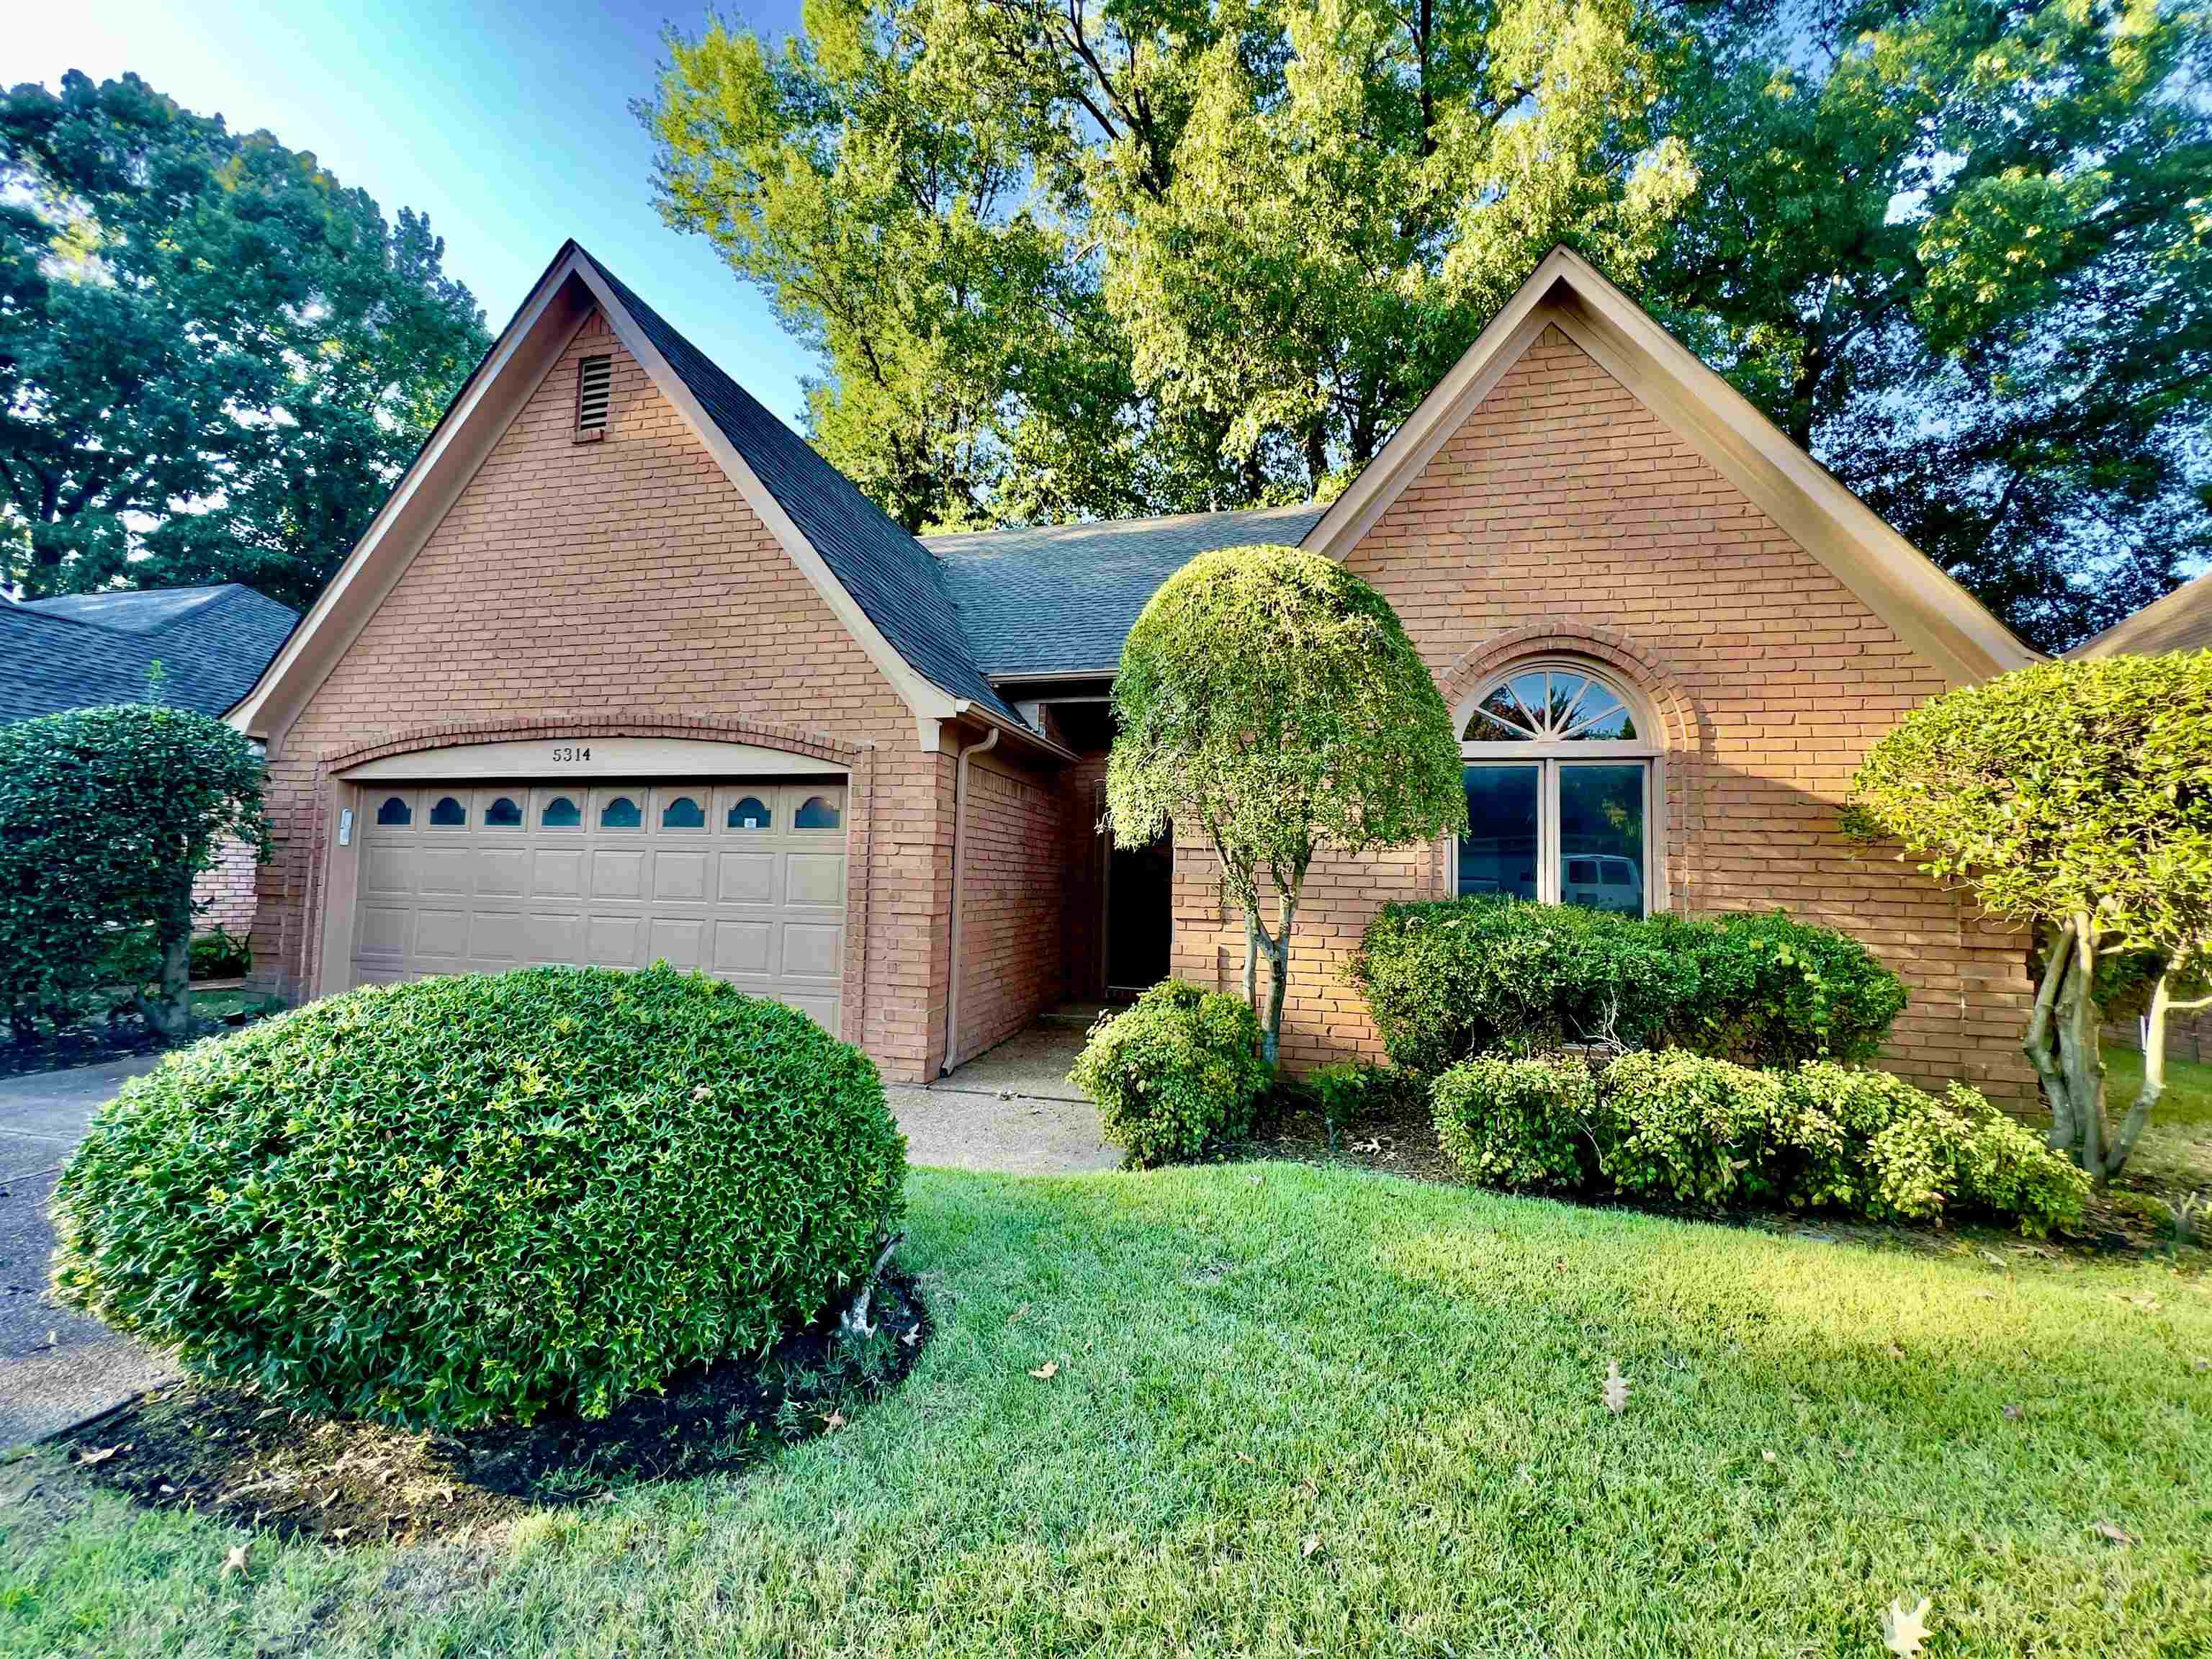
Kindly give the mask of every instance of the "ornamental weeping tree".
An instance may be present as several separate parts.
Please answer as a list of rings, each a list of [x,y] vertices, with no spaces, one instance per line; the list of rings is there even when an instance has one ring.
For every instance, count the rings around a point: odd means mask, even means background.
[[[1112,834],[1122,848],[1143,847],[1172,824],[1213,847],[1225,890],[1243,911],[1247,943],[1243,990],[1256,1012],[1257,959],[1263,950],[1271,963],[1271,991],[1262,1018],[1262,1056],[1277,1064],[1295,921],[1308,872],[1323,851],[1344,856],[1431,839],[1466,824],[1459,752],[1448,709],[1389,604],[1375,590],[1326,556],[1265,544],[1202,554],[1170,580],[1147,605],[1128,635],[1113,695],[1117,729],[1106,778]],[[1263,886],[1275,899],[1273,929],[1261,915]]]
[[[2164,1088],[2166,1023],[2172,1012],[2205,1006],[2212,950],[2212,652],[2043,664],[1935,698],[1874,747],[1856,776],[1847,826],[1862,837],[1891,837],[1931,876],[1966,884],[1986,911],[2030,927],[2039,963],[2039,987],[2023,1043],[2051,1113],[2051,1143],[2100,1182],[2124,1168]],[[2108,1123],[2098,1028],[2107,1014],[2146,994],[2143,1086],[2117,1131]]]
[[[167,1037],[190,1030],[189,956],[195,878],[233,838],[266,851],[261,759],[245,736],[207,716],[185,709],[137,704],[75,710],[0,727],[0,1008],[21,1036],[38,1021],[64,1022],[105,988],[130,985],[149,1025]]]

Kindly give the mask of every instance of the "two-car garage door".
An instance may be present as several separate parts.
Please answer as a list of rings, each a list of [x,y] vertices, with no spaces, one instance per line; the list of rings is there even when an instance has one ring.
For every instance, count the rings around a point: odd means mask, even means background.
[[[370,783],[358,795],[360,855],[352,966],[356,984],[551,963],[639,968],[659,960],[710,972],[748,991],[799,1006],[834,1034],[840,1024],[846,884],[845,785],[841,781],[761,779],[708,782]]]

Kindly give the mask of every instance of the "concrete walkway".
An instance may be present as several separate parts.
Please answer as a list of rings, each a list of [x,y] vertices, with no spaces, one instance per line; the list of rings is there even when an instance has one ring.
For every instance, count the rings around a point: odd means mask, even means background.
[[[927,1086],[892,1085],[886,1091],[915,1164],[1024,1174],[1054,1174],[1117,1168],[1121,1154],[1101,1142],[1097,1109],[1066,1080],[1067,1069],[1084,1044],[1081,1027],[1040,1023]]]
[[[54,1242],[46,1207],[62,1165],[98,1110],[126,1079],[154,1068],[161,1056],[144,1055],[70,1070],[0,1079],[0,1446],[37,1438],[124,1400],[173,1373],[157,1357],[96,1322],[55,1306],[46,1286]]]

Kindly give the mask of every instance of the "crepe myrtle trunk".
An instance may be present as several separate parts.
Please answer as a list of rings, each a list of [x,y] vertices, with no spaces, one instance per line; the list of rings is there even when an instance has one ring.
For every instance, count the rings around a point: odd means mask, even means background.
[[[193,910],[191,866],[188,858],[178,861],[178,877],[155,920],[155,946],[158,957],[152,992],[142,988],[137,994],[137,1006],[149,1027],[163,1037],[174,1041],[188,1034],[192,1020],[190,989],[190,950]]]
[[[2115,1131],[2108,1121],[2105,1090],[2106,1069],[2100,1055],[2100,1008],[2094,993],[2095,969],[2101,946],[2100,931],[2092,915],[2081,911],[2066,918],[2051,932],[2043,951],[2042,972],[2022,1050],[2035,1069],[2051,1117],[2048,1144],[2069,1156],[2100,1184],[2123,1170],[2166,1085],[2166,1029],[2172,1012],[2205,1006],[2212,997],[2178,1002],[2172,995],[2175,964],[2163,964],[2154,979],[2143,1031],[2143,1082],[2127,1115]]]
[[[1261,915],[1256,895],[1246,900],[1247,958],[1244,988],[1246,1000],[1261,1018],[1261,1056],[1271,1069],[1279,1071],[1281,1032],[1289,979],[1291,941],[1303,882],[1303,869],[1287,884],[1277,882],[1278,917],[1275,930],[1271,934]],[[1264,951],[1271,968],[1267,1005],[1263,1012],[1256,1000],[1256,956]]]

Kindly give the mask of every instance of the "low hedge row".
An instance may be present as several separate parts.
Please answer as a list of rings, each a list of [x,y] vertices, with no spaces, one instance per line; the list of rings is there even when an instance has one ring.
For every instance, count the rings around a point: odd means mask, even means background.
[[[1972,1091],[1954,1083],[1941,1101],[1887,1073],[1816,1060],[1779,1070],[1757,1070],[1680,1050],[1627,1053],[1599,1067],[1578,1054],[1478,1057],[1450,1067],[1437,1079],[1431,1094],[1440,1146],[1468,1177],[1500,1188],[1614,1195],[1726,1207],[1765,1205],[1833,1209],[1872,1219],[1927,1222],[1964,1212],[1999,1218],[2037,1237],[2079,1220],[2089,1186],[2078,1168]]]
[[[1212,1146],[1249,1135],[1273,1078],[1259,1054],[1260,1025],[1252,1010],[1243,1000],[1170,980],[1149,988],[1126,1011],[1107,1016],[1094,1027],[1069,1076],[1099,1107],[1104,1141],[1122,1150],[1128,1163],[1139,1167],[1197,1158]]]
[[[1904,984],[1850,936],[1774,913],[1688,919],[1663,914],[1640,920],[1582,908],[1485,896],[1449,901],[1386,905],[1369,926],[1346,972],[1364,996],[1392,1060],[1430,1076],[1479,1053],[1533,1054],[1603,1039],[1645,1048],[1673,1047],[1752,1065],[1786,1065],[1820,1058],[1848,1061],[1870,1059],[1907,1000]]]

